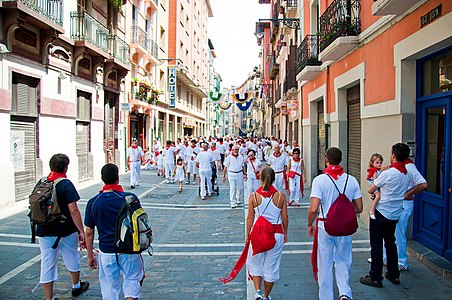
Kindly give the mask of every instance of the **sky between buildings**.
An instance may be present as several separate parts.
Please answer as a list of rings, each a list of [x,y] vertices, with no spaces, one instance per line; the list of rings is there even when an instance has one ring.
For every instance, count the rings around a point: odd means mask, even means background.
[[[269,18],[270,14],[270,5],[266,4],[259,4],[257,0],[210,0],[214,17],[209,19],[209,37],[212,41],[217,57],[214,62],[216,72],[220,74],[223,80],[222,87],[239,86],[247,79],[248,74],[252,71],[255,66],[259,65],[259,49],[255,35],[256,22],[261,18]]]

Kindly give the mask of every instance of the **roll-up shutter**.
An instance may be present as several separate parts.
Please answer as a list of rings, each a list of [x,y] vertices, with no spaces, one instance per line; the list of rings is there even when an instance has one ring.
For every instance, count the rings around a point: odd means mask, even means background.
[[[79,180],[80,181],[86,180],[92,177],[89,175],[93,172],[90,171],[89,146],[89,124],[85,123],[77,123],[76,128],[76,154],[78,158]]]
[[[324,118],[323,101],[319,101],[321,102],[318,102],[318,119],[318,128],[317,149],[318,157],[317,155],[318,163],[318,174],[322,174],[322,172],[325,167],[326,142],[326,135]]]
[[[357,87],[352,88],[347,91],[347,147],[348,151],[347,156],[347,167],[348,173],[356,178],[360,183],[361,171],[361,126],[360,107],[359,90],[359,86],[355,86]]]
[[[35,165],[36,157],[36,143],[35,122],[33,121],[28,122],[22,121],[11,121],[11,160],[14,166],[15,194],[16,195],[15,200],[19,201],[27,199],[33,188],[36,182],[36,169]]]

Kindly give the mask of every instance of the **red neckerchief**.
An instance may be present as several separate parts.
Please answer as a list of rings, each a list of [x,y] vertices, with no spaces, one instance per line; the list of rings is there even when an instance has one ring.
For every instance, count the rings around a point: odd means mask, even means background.
[[[155,152],[155,156],[159,156],[161,154],[159,152]]]
[[[257,193],[261,195],[262,197],[266,198],[270,197],[276,192],[278,192],[278,190],[272,185],[271,184],[268,190],[269,191],[264,191],[262,187],[262,186],[257,189],[256,192]]]
[[[323,170],[323,173],[326,174],[330,175],[333,179],[337,180],[344,172],[343,167],[338,165],[331,165]]]
[[[240,155],[238,154],[231,153],[232,156],[234,157],[238,157]]]
[[[166,150],[167,150],[172,146],[166,146]]]
[[[215,151],[216,149],[216,147],[211,147],[211,151]]]
[[[110,190],[118,192],[124,192],[124,191],[121,185],[117,184],[105,184],[99,192],[103,192],[109,190]]]
[[[298,162],[297,163],[301,160],[301,158],[300,156],[297,160],[294,156],[293,158],[294,162]]]
[[[402,162],[406,165],[412,163],[410,164],[414,164],[412,160],[408,158],[409,159],[404,160],[404,162]]]
[[[131,145],[132,149],[135,149],[139,146],[136,146],[132,145],[132,147]]]
[[[250,161],[255,161],[257,159],[254,157],[249,158]]]
[[[47,179],[49,181],[53,181],[59,178],[67,178],[66,174],[64,173],[62,173],[51,171],[48,176]]]
[[[277,156],[275,152],[273,152],[273,155],[277,158],[281,156],[282,152],[279,152],[279,153]]]
[[[221,146],[222,144],[223,146],[223,142],[219,142]]]
[[[373,168],[369,168],[367,171],[368,173],[366,179],[366,180],[370,180],[377,171],[381,169],[375,167],[371,167]]]
[[[181,163],[177,163],[178,166],[182,166],[183,165],[182,161]]]
[[[196,148],[196,144],[194,147],[193,145],[191,146],[194,150]]]
[[[390,168],[394,168],[401,172],[401,173],[406,174],[407,174],[407,171],[404,163],[402,162],[395,162],[390,165]]]

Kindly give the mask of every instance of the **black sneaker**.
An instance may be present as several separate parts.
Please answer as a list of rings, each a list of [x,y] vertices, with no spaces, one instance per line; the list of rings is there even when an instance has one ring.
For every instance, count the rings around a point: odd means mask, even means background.
[[[366,285],[374,287],[382,288],[383,286],[382,282],[380,281],[375,281],[369,276],[371,275],[367,275],[363,277],[360,277],[359,282],[365,285]]]
[[[388,272],[385,273],[385,278],[389,280],[392,283],[396,285],[399,285],[400,283],[400,279],[398,278],[392,278],[390,277]]]
[[[80,288],[72,288],[72,293],[71,293],[73,297],[76,297],[80,295],[87,290],[88,290],[89,286],[89,282],[80,282]]]

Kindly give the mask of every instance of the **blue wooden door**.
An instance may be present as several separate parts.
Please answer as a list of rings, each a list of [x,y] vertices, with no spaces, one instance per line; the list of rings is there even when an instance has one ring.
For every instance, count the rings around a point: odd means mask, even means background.
[[[417,145],[416,164],[428,183],[428,189],[417,196],[415,200],[414,221],[414,238],[437,253],[452,260],[452,216],[451,201],[452,195],[451,152],[452,144],[451,140],[452,126],[452,93],[449,92],[441,95],[425,97],[417,100]]]

